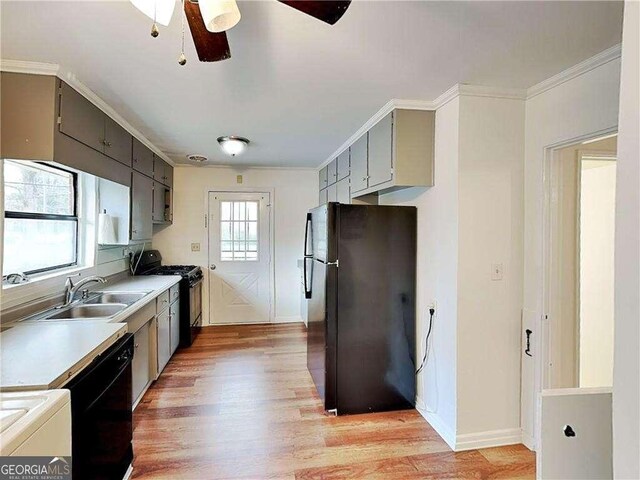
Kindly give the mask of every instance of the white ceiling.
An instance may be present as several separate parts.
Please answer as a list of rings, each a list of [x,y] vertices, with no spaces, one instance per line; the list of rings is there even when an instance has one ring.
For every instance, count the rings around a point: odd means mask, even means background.
[[[187,38],[187,66],[177,65],[180,45],[180,20],[176,13],[169,28],[162,28],[158,39],[149,37],[150,21],[127,1],[110,2],[1,2],[1,58],[56,63],[75,75],[174,160],[184,163],[187,152],[207,155],[213,163],[254,165],[313,167],[321,163],[383,105],[393,98],[432,100],[457,82],[500,87],[527,88],[621,41],[622,2],[409,2],[355,1],[338,24],[332,27],[274,1],[238,1],[243,20],[228,33],[232,59],[217,63],[198,63],[191,39]],[[215,140],[219,135],[246,135],[253,142],[245,155],[232,160],[222,154]]]

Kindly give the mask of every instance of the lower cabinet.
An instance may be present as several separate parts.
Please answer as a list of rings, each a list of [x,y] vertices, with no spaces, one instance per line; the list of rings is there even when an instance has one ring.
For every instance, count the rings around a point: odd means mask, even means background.
[[[134,354],[132,362],[132,400],[134,404],[142,394],[150,381],[152,380],[149,363],[150,347],[150,331],[153,322],[149,321],[134,334]]]
[[[170,350],[171,354],[175,353],[178,347],[180,340],[180,303],[177,299],[170,307]]]
[[[170,313],[168,308],[157,316],[157,345],[158,353],[157,357],[158,367],[158,375],[162,372],[169,360],[172,354],[171,349],[170,335],[171,330],[170,325]]]

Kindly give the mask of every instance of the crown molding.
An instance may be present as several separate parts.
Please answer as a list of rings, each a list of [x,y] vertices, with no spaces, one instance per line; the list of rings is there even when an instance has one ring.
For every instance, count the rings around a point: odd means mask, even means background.
[[[88,100],[95,105],[138,140],[150,149],[158,156],[171,165],[175,167],[175,162],[152,143],[142,134],[92,90],[78,79],[75,74],[68,72],[58,72],[58,77],[65,81]]]
[[[55,76],[59,73],[60,67],[58,64],[26,61],[6,59],[0,59],[0,71],[15,73],[20,73]]]
[[[265,170],[288,171],[302,171],[317,172],[317,168],[313,167],[296,167],[274,166],[262,166],[242,165],[220,164],[194,164],[177,163],[173,166],[177,168],[196,168],[231,169],[240,172],[250,170]]]
[[[527,89],[527,99],[530,99],[553,88],[573,79],[609,62],[621,57],[621,44],[618,44],[565,70]]]
[[[462,96],[471,96],[525,100],[526,98],[526,91],[522,89],[511,89],[480,86],[463,84],[456,84],[444,92],[434,100],[393,99],[388,102],[371,117],[351,136],[320,165],[317,170],[324,168],[387,115],[395,109],[420,110],[434,111],[442,107],[455,98]]]
[[[135,128],[123,117],[94,92],[77,78],[74,74],[63,69],[57,64],[6,59],[0,59],[0,71],[6,72],[43,75],[56,76],[66,82],[81,94],[88,100],[95,105],[138,140],[145,145],[158,156],[171,165],[175,166],[175,162],[151,142],[140,132]]]

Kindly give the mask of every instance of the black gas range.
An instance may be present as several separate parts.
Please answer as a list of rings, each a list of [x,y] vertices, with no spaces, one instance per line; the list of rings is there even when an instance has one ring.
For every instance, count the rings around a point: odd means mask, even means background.
[[[203,273],[200,267],[192,265],[162,265],[162,256],[158,250],[149,250],[134,258],[132,263],[135,267],[135,275],[180,275],[182,279],[179,284],[180,294],[180,347],[186,347],[190,346],[202,327],[202,289]]]

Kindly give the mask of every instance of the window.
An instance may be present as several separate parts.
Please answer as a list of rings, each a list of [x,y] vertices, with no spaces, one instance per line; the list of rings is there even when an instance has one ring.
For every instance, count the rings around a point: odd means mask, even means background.
[[[220,257],[222,261],[258,261],[258,201],[221,201],[221,237],[221,248]]]
[[[77,179],[76,174],[66,170],[36,162],[4,160],[4,203],[5,209],[4,232],[4,256],[3,275],[20,272],[30,274],[48,271],[77,264],[77,248],[78,222],[76,201]]]

